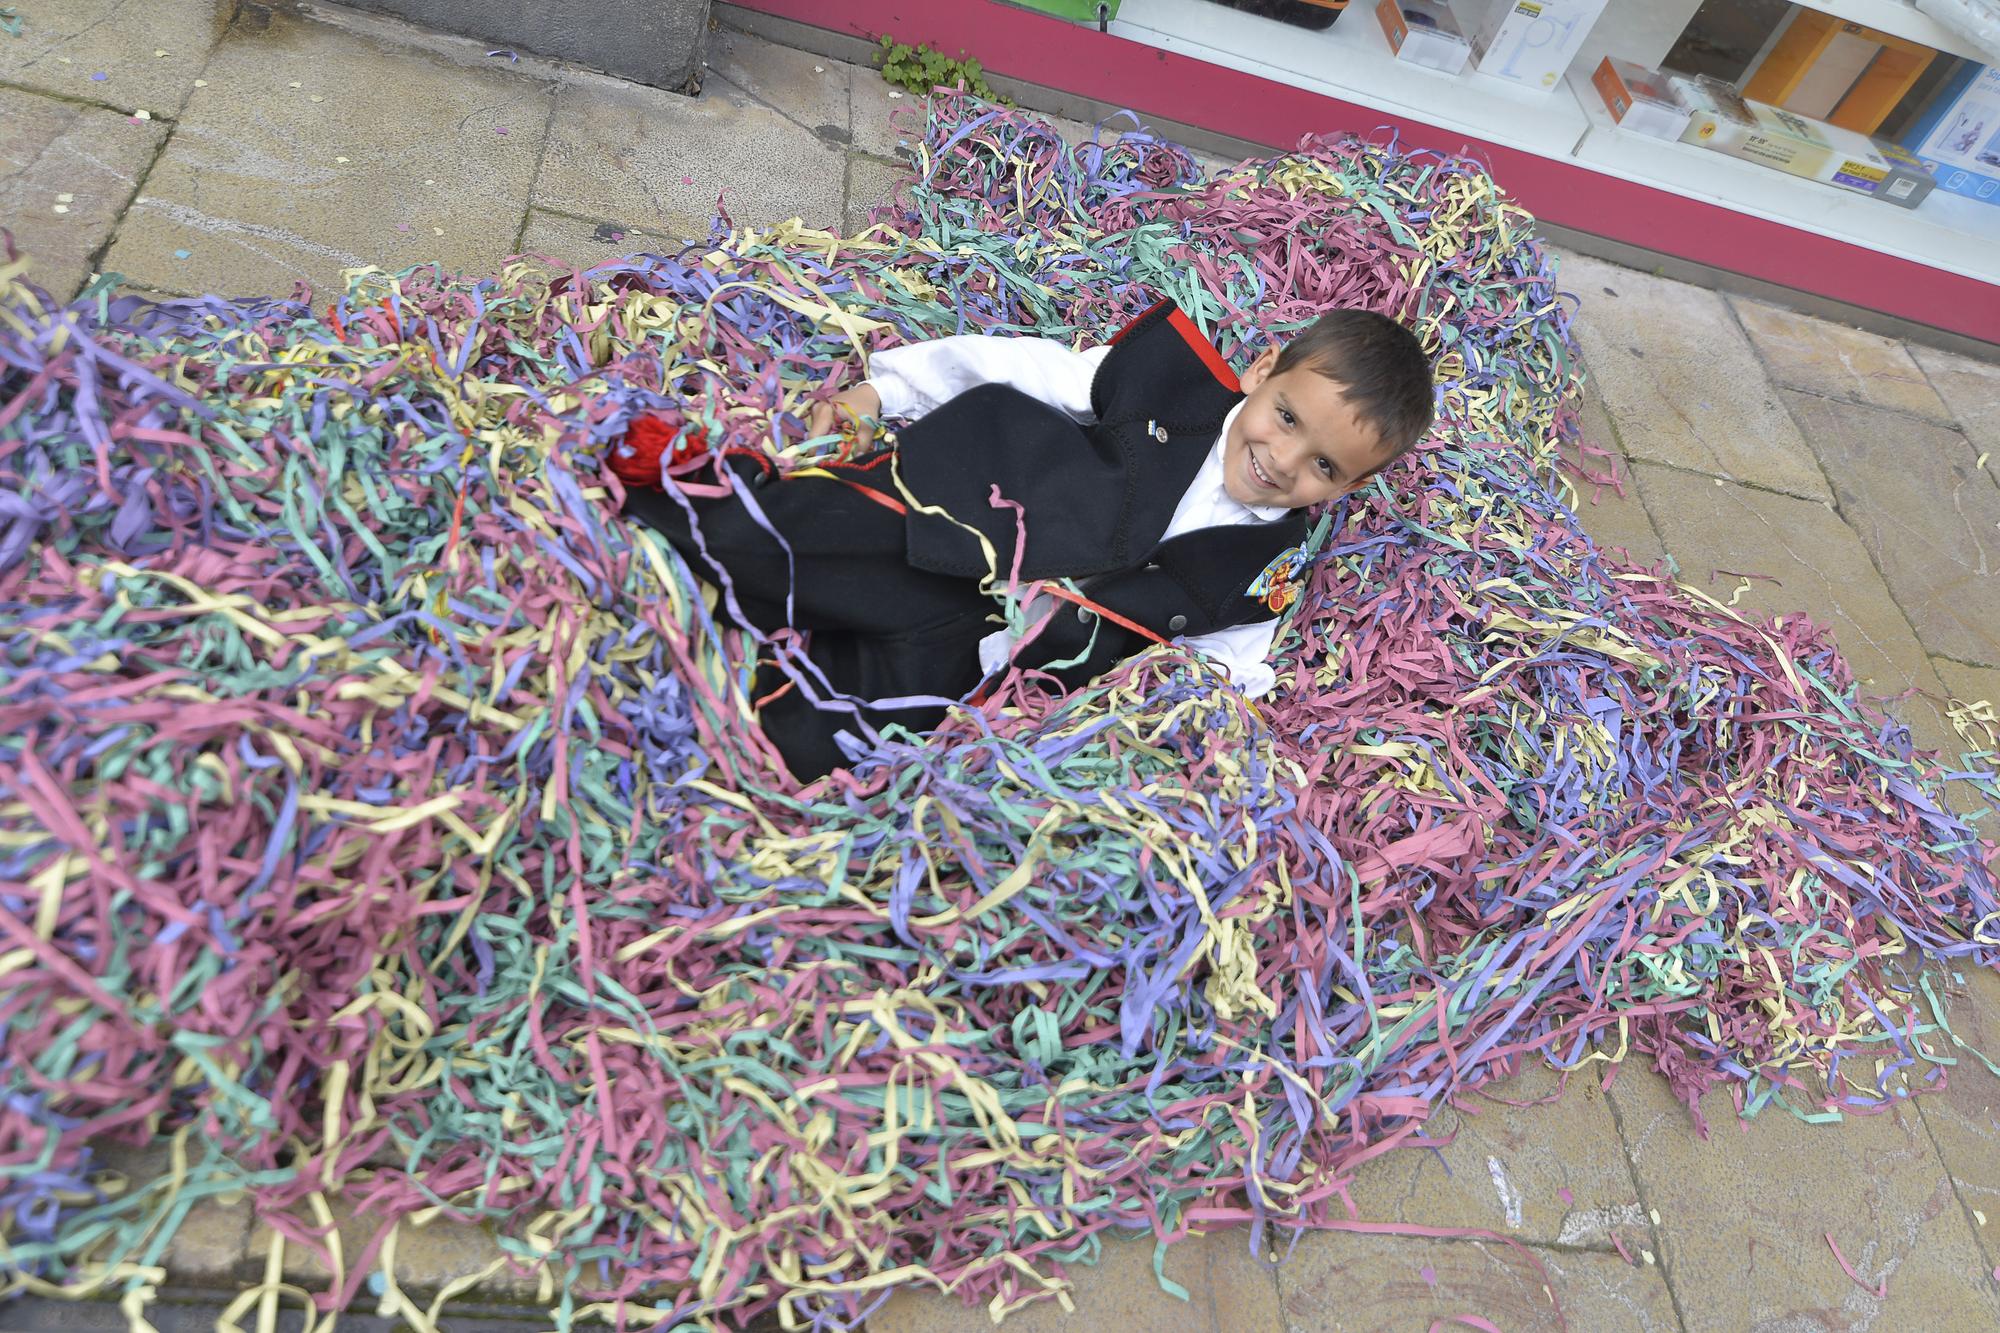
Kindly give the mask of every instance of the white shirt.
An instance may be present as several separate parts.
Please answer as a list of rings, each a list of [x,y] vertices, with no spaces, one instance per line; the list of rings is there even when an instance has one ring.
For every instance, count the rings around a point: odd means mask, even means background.
[[[952,335],[873,353],[869,381],[882,399],[882,415],[915,420],[964,391],[983,384],[1006,384],[1084,424],[1094,420],[1089,393],[1095,374],[1110,348],[1104,345],[1080,352],[1048,339],[978,335]],[[1284,508],[1244,505],[1228,495],[1224,482],[1224,446],[1230,426],[1242,406],[1240,402],[1228,415],[1215,442],[1177,506],[1162,541],[1199,528],[1275,521],[1288,512]],[[1260,698],[1275,688],[1276,678],[1268,659],[1279,621],[1275,618],[1175,640],[1218,661],[1246,697]],[[1000,630],[980,642],[981,669],[990,673],[1005,665],[1015,645],[1012,631]],[[1031,601],[1030,619],[1039,612]]]

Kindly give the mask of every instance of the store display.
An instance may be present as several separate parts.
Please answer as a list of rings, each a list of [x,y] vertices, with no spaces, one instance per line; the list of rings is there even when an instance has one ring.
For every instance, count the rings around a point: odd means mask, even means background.
[[[1754,124],[1746,102],[1732,85],[1706,75],[1685,76],[1676,74],[1668,76],[1668,84],[1690,109],[1689,123],[1681,135],[1682,141],[1704,147],[1718,135],[1747,133]]]
[[[1968,64],[1940,93],[1904,136],[1902,144],[1933,167],[1937,188],[1983,202],[2000,204],[2000,69]]]
[[[1377,0],[1376,13],[1392,51],[1402,61],[1453,74],[1462,71],[1470,57],[1470,47],[1447,5],[1429,0]]]
[[[1745,98],[1751,123],[1747,127],[1733,123],[1699,141],[1701,146],[1777,169],[1787,174],[1873,197],[1908,208],[1916,207],[1936,184],[1922,163],[1897,146]]]
[[[1822,179],[1831,173],[1836,151],[1819,123],[1791,112],[1745,98],[1752,124],[1736,133],[1720,133],[1702,143],[1704,147],[1758,163],[1804,179]]]
[[[1485,14],[1473,33],[1471,47],[1479,72],[1540,90],[1554,89],[1607,4],[1607,0],[1504,0]]]
[[[1894,0],[1603,0],[1424,0],[1434,14],[1449,11],[1472,53],[1464,67],[1427,67],[1415,0],[1367,0],[1369,29],[1319,42],[1200,0],[1125,0],[1120,28],[1127,39],[1215,67],[1217,96],[1264,102],[1230,112],[1230,125],[1282,142],[1301,112],[1349,119],[1374,113],[1522,160],[1515,170],[1525,196],[1623,244],[1693,258],[1740,251],[1747,273],[1979,338],[2000,339],[2000,309],[1989,298],[2000,277],[2000,207],[1971,207],[1950,194],[2000,206],[2000,88],[1985,119],[1976,93],[1964,109],[1968,122],[1950,134],[1933,119],[1913,138],[1911,128],[1965,64],[1970,47]],[[1825,56],[1786,95],[1808,122],[1838,118],[1872,141],[1822,138],[1795,175],[1743,166],[1745,148],[1770,150],[1739,91],[1746,76],[1780,67],[1771,57],[1795,23],[1847,49],[1838,68]],[[1644,131],[1661,130],[1644,109],[1636,122],[1591,82],[1606,56],[1657,72],[1690,111],[1680,142],[1712,153],[1684,152]],[[1599,189],[1631,207],[1596,209],[1577,199]],[[1828,192],[1829,185],[1898,207],[1855,206]],[[1806,264],[1783,259],[1795,244],[1804,253],[1844,257]],[[1870,26],[1851,29],[1801,12],[1824,11]],[[1921,174],[1885,144],[1899,145],[1934,170]],[[1892,77],[1908,90],[1892,105],[1879,80]],[[1258,81],[1299,95],[1266,96]],[[1791,235],[1771,245],[1774,225]]]
[[[1873,149],[1890,163],[1890,168],[1874,194],[1883,200],[1907,208],[1915,208],[1929,195],[1936,184],[1935,174],[1929,164],[1892,142],[1876,138],[1871,140]]]
[[[1850,130],[1873,134],[1938,55],[1932,48],[1811,9],[1796,11],[1766,56],[1753,67],[1741,86],[1745,97]]]
[[[1652,70],[1629,61],[1607,56],[1592,75],[1592,83],[1620,128],[1660,139],[1679,140],[1688,128],[1692,109],[1679,95],[1665,72]]]

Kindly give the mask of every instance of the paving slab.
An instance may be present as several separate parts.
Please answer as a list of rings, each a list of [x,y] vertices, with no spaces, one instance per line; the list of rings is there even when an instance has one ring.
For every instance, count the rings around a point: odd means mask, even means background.
[[[402,1222],[396,1236],[395,1271],[398,1285],[413,1293],[432,1294],[455,1279],[483,1273],[497,1262],[511,1258],[488,1228],[438,1216],[423,1226]],[[344,1197],[328,1201],[341,1244],[342,1263],[348,1274],[380,1224],[360,1215]],[[311,1249],[287,1240],[281,1266],[286,1279],[319,1292],[330,1284],[334,1274]],[[539,1280],[533,1272],[518,1272],[509,1264],[503,1264],[478,1284],[478,1293],[489,1299],[532,1300]],[[259,1225],[247,1241],[248,1263],[261,1276],[274,1233]],[[379,1268],[379,1251],[369,1266],[371,1272]]]
[[[245,1242],[250,1234],[254,1211],[247,1197],[212,1196],[194,1205],[170,1240],[159,1262],[178,1282],[217,1283],[249,1275],[244,1263]],[[128,1193],[170,1175],[172,1155],[164,1145],[141,1149],[96,1144],[93,1149],[104,1168],[125,1178]],[[199,1153],[198,1144],[190,1140],[188,1150],[191,1158]],[[201,1169],[192,1161],[188,1164],[191,1178]]]
[[[1591,486],[1578,478],[1571,478],[1577,492],[1576,515],[1586,531],[1602,550],[1626,552],[1637,565],[1653,567],[1666,555],[1666,549],[1640,499],[1620,437],[1596,384],[1586,381],[1580,442],[1612,451],[1612,459],[1574,453],[1571,458],[1593,474],[1616,474],[1623,489]]]
[[[1599,1087],[1603,1066],[1594,1063],[1571,1077],[1564,1091],[1560,1073],[1539,1061],[1514,1077],[1488,1086],[1459,1106],[1438,1110],[1426,1128],[1426,1138],[1452,1141],[1437,1149],[1403,1148],[1364,1164],[1350,1193],[1361,1220],[1436,1227],[1484,1229],[1530,1241],[1586,1248],[1611,1249],[1610,1231],[1641,1222],[1636,1190],[1613,1117]]]
[[[1907,412],[1939,421],[1950,421],[1950,413],[1906,347],[1892,339],[1733,294],[1728,300],[1778,385]]]
[[[1559,251],[1558,286],[1580,297],[1582,311],[1573,326],[1589,373],[1628,456],[1817,499],[1831,496],[1807,445],[1776,395],[1755,350],[1730,317],[1724,299],[1710,291]]]
[[[718,25],[705,47],[710,78],[720,78],[739,92],[775,110],[828,143],[844,145],[851,141],[851,65],[773,42],[766,38]]]
[[[175,119],[239,4],[232,0],[8,0],[23,24],[19,37],[0,37],[0,81],[97,104],[128,114],[143,109],[156,119]]]
[[[91,259],[105,244],[169,131],[159,120],[138,122],[121,113],[11,88],[0,88],[0,121],[8,130],[0,139],[0,224],[13,232],[17,249],[31,260],[24,277],[62,302],[72,298],[93,271]]]
[[[1933,1139],[1989,1269],[2000,1265],[2000,1080],[1980,1057],[2000,1065],[2000,975],[1966,959],[1933,971],[1933,988],[1945,1004],[1945,1014],[1952,1033],[1963,1045],[1940,1033],[1929,1044],[1958,1062],[1947,1071],[1945,1086],[1915,1098],[1916,1109]]]
[[[888,159],[908,155],[913,145],[921,139],[927,113],[926,100],[888,83],[877,68],[862,66],[851,67],[854,147],[863,152]],[[1073,147],[1096,138],[1104,142],[1114,141],[1120,132],[1132,128],[1132,121],[1121,116],[1108,119],[1101,130],[1094,123],[1030,109],[1028,114],[1049,124]]]
[[[712,83],[695,99],[594,75],[579,74],[562,86],[533,199],[534,205],[576,215],[625,221],[652,230],[705,236],[719,201],[736,226],[765,227],[796,216],[812,227],[836,226],[841,218],[844,150],[720,80]]]
[[[852,64],[850,70],[852,146],[858,151],[882,158],[893,159],[910,156],[910,146],[921,140],[926,114],[926,101],[888,83],[876,68]]]
[[[1405,1333],[1414,1330],[1493,1326],[1511,1333],[1559,1328],[1664,1333],[1678,1328],[1671,1295],[1658,1267],[1624,1260],[1615,1254],[1511,1246],[1490,1241],[1453,1241],[1334,1232],[1307,1236],[1278,1271],[1287,1333]],[[1468,1325],[1467,1317],[1488,1322]]]
[[[1933,656],[1933,667],[1953,697],[1966,702],[1987,701],[2000,708],[2000,669],[1967,665]]]
[[[1153,1267],[1155,1245],[1149,1240],[1109,1240],[1097,1266],[1070,1265],[1075,1312],[1066,1314],[1057,1302],[1041,1302],[1008,1315],[1004,1327],[1010,1333],[1096,1333],[1100,1330],[1173,1329],[1193,1333],[1276,1333],[1281,1327],[1277,1284],[1271,1268],[1250,1255],[1247,1229],[1239,1228],[1190,1238],[1169,1248],[1163,1265],[1166,1276],[1190,1290],[1191,1300],[1183,1301],[1160,1288]],[[930,1290],[902,1289],[866,1321],[868,1333],[950,1333],[991,1326],[985,1309]]]
[[[1933,655],[1932,664],[1945,688],[1944,704],[1947,708],[1952,701],[1964,704],[1985,703],[2000,711],[2000,669],[1971,666]],[[1949,783],[1947,794],[1950,805],[1962,816],[1978,818],[1974,826],[1986,839],[2000,839],[2000,816],[1968,782]],[[1973,726],[1969,740],[1954,734],[1949,754],[1960,762],[1968,749],[1989,750],[1996,748],[1983,732]],[[1996,1034],[1996,1044],[1988,1053],[2000,1063],[2000,1034]]]
[[[1935,702],[1944,692],[1922,646],[1859,538],[1829,506],[1640,462],[1633,467],[1644,503],[1667,547],[1680,565],[1680,579],[1727,603],[1741,585],[1722,570],[1777,579],[1776,583],[1752,579],[1736,609],[1782,615],[1801,612],[1830,627],[1866,698],[1884,698],[1914,687],[1927,693],[1884,706],[1910,726],[1920,747],[1944,751],[1958,742]]]
[[[1196,151],[1194,156],[1205,180],[1211,180],[1217,176],[1231,172],[1240,164],[1240,160],[1229,157]]]
[[[1659,1256],[1687,1330],[1990,1329],[2000,1323],[2000,1295],[1936,1149],[1915,1109],[1904,1103],[1885,1113],[1811,1126],[1773,1106],[1746,1122],[1738,1118],[1725,1092],[1717,1090],[1702,1102],[1710,1129],[1706,1141],[1696,1136],[1690,1114],[1657,1075],[1634,1067],[1625,1071],[1610,1091],[1649,1213],[1658,1212]],[[1862,1282],[1849,1278],[1826,1240],[1829,1234]]]
[[[1973,448],[1957,430],[1882,409],[1781,389],[1832,483],[1844,518],[1861,538],[1926,648],[1962,661],[2000,666],[2000,510],[2000,482],[1980,470]]]
[[[904,190],[903,199],[908,200],[906,187],[916,180],[914,170],[906,163],[886,161],[856,153],[849,158],[846,205],[843,212],[848,236],[854,235],[867,225],[867,215],[872,208],[890,203],[899,190]]]
[[[184,294],[289,295],[295,282],[309,282],[320,297],[343,292],[342,269],[373,264],[392,271],[435,260],[447,271],[479,276],[495,272],[517,237],[547,120],[552,84],[491,69],[466,68],[438,57],[289,14],[251,7],[215,51],[201,88],[190,97],[179,124],[122,224],[102,265],[148,287]]]
[[[1978,452],[1987,455],[1986,466],[1992,475],[2000,479],[2000,364],[1974,359],[1910,343],[1910,353]]]
[[[520,248],[523,255],[544,257],[557,262],[550,268],[588,267],[642,253],[678,255],[689,242],[705,242],[706,230],[695,236],[639,228],[620,222],[596,222],[537,209],[531,210]]]

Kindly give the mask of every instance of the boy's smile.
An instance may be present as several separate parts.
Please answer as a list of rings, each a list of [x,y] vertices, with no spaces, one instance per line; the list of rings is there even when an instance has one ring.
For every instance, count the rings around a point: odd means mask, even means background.
[[[1223,459],[1225,491],[1242,505],[1299,509],[1337,499],[1363,485],[1381,465],[1383,449],[1377,432],[1362,422],[1341,384],[1308,367],[1297,366],[1281,374],[1273,374],[1278,352],[1274,348],[1261,355],[1240,378],[1247,397],[1230,428]]]

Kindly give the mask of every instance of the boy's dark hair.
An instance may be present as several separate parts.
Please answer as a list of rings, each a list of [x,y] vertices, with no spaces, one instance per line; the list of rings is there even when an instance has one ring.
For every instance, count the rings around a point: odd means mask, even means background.
[[[1431,364],[1415,334],[1397,321],[1368,310],[1342,309],[1322,315],[1281,349],[1273,374],[1302,366],[1341,384],[1362,421],[1375,428],[1388,451],[1383,466],[1411,450],[1431,426],[1435,412]]]

